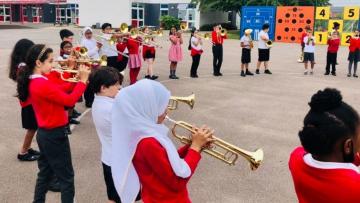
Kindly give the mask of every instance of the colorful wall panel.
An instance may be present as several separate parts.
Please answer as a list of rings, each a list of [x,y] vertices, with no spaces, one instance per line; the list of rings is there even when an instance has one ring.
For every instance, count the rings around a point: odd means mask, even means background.
[[[299,43],[301,40],[301,35],[304,31],[305,26],[309,24],[312,28],[314,24],[314,7],[302,6],[297,7],[289,6],[283,7],[277,7],[276,28],[275,40],[279,42],[295,43]]]
[[[322,44],[327,44],[327,40],[330,33],[333,29],[335,21],[340,24],[339,33],[340,31],[341,45],[349,45],[349,40],[351,36],[353,31],[359,28],[360,7],[355,6],[353,7],[316,7],[315,22],[314,31],[315,29],[315,35],[317,43]]]
[[[248,7],[242,7],[242,11],[241,12],[242,16],[241,19],[240,32],[240,36],[242,36],[244,32],[244,29],[253,29],[252,38],[252,39],[257,40],[258,40],[258,34],[261,30],[263,24],[268,23],[270,26],[269,35],[270,39],[274,40],[275,30],[275,23],[276,11],[276,7],[267,6],[267,7],[254,6],[250,6]]]

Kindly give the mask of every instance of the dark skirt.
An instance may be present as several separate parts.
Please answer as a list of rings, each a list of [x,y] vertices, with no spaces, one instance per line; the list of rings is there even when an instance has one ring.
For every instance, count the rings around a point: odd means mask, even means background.
[[[38,126],[37,127],[37,122],[36,120],[34,111],[32,105],[28,105],[28,106],[22,108],[21,110],[22,126],[24,129],[33,130],[37,130]]]
[[[247,64],[251,62],[251,49],[243,48],[242,47],[242,52],[241,63],[243,64]]]
[[[356,62],[355,63],[360,61],[360,50],[357,50],[353,52],[349,52],[348,59],[348,61],[352,62]]]
[[[263,62],[269,61],[270,57],[270,49],[258,49],[259,55],[258,61]]]
[[[143,56],[144,60],[149,59],[155,59],[155,52],[151,51],[152,50],[147,50],[144,54]]]

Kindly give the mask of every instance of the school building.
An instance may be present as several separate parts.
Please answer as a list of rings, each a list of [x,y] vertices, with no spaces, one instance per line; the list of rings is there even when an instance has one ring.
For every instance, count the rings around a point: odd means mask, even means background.
[[[204,24],[223,22],[229,22],[229,14],[226,12],[200,12],[196,5],[190,3],[192,0],[93,0],[90,4],[88,0],[79,0],[79,25],[84,26],[99,25],[105,22],[111,23],[115,28],[119,27],[121,23],[126,23],[136,27],[147,26],[153,26],[158,27],[160,24],[159,20],[161,16],[166,15],[174,16],[187,23],[190,28],[194,26],[198,28]]]
[[[79,20],[79,8],[77,0],[0,0],[0,23],[5,22],[38,23],[53,23],[57,22],[78,24]]]

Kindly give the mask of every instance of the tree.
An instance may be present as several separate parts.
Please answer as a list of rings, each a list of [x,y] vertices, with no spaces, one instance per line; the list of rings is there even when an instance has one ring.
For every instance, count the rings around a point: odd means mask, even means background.
[[[192,0],[193,4],[198,4],[201,11],[234,11],[239,12],[242,6],[323,6],[330,5],[329,0],[275,0]]]

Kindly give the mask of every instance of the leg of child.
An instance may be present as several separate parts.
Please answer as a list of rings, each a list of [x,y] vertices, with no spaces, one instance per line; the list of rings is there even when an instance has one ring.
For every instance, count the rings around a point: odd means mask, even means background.
[[[147,59],[148,64],[147,75],[149,75],[151,78],[153,75],[153,61],[154,63],[153,59]]]
[[[307,75],[308,71],[308,61],[304,61],[304,65],[305,69],[304,74]]]
[[[29,130],[31,129],[27,130],[23,143],[22,148],[21,146],[20,154],[23,154],[21,155],[28,153],[28,151],[31,145],[33,138],[35,134],[36,130]]]
[[[258,61],[257,64],[257,69],[255,70],[259,71],[260,67],[262,62]]]
[[[265,70],[268,70],[269,61],[265,61],[264,64]]]
[[[354,62],[354,75],[352,76],[357,77],[358,77],[356,71],[357,73],[357,68],[358,62]]]
[[[350,77],[352,72],[353,61],[350,60],[348,66],[348,77]]]
[[[326,66],[326,70],[325,75],[328,75],[330,72],[330,62],[331,60],[329,52],[327,53]]]

